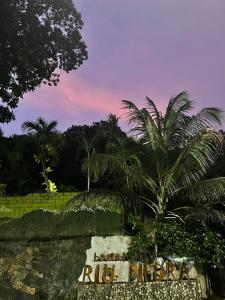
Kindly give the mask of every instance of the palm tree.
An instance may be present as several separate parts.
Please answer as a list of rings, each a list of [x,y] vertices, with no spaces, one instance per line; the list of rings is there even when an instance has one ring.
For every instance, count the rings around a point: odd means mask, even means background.
[[[140,155],[134,155],[135,159],[129,160],[130,153],[123,154],[124,147],[116,152],[111,150],[101,155],[95,155],[90,159],[91,169],[95,171],[95,176],[105,176],[109,174],[114,174],[114,178],[119,184],[120,189],[116,189],[128,196],[123,204],[130,200],[147,205],[155,215],[155,219],[159,220],[167,214],[171,207],[171,201],[176,201],[175,208],[179,209],[169,214],[175,216],[180,212],[185,211],[184,216],[189,217],[197,216],[202,222],[208,219],[225,221],[224,213],[214,209],[214,204],[220,202],[225,193],[225,177],[208,178],[208,172],[220,155],[224,141],[222,134],[213,129],[215,125],[220,125],[223,114],[219,108],[204,108],[198,113],[190,118],[189,114],[194,106],[186,91],[181,93],[170,99],[164,115],[157,109],[156,105],[150,98],[146,97],[146,106],[140,109],[131,101],[123,100],[123,106],[127,110],[126,117],[132,127],[131,131],[134,135],[137,142],[142,146],[145,158],[140,160]],[[124,209],[130,209],[125,204]],[[89,196],[96,197],[96,193]],[[183,206],[183,197],[186,201]]]
[[[198,204],[198,208],[201,208],[201,212],[197,215],[202,218],[217,217],[225,219],[223,214],[210,208],[212,204],[217,203],[225,193],[225,178],[207,178],[208,172],[215,163],[221,153],[224,140],[222,134],[213,129],[214,125],[221,125],[222,111],[217,108],[204,108],[197,114],[191,117],[186,114],[192,110],[192,103],[187,92],[182,92],[176,96],[171,98],[164,115],[158,110],[155,104],[150,98],[146,97],[146,106],[140,109],[131,101],[123,100],[124,107],[127,111],[126,116],[130,124],[133,126],[131,130],[136,136],[139,142],[141,142],[149,153],[155,170],[146,170],[147,174],[144,179],[146,187],[148,191],[148,196],[139,197],[152,209],[157,219],[165,215],[170,200],[181,195],[186,196],[190,203]],[[182,208],[194,212],[194,208],[188,205]],[[203,209],[207,206],[207,210]]]
[[[45,144],[50,142],[48,141],[53,139],[55,135],[59,133],[57,129],[57,121],[52,121],[48,122],[43,119],[44,118],[39,117],[35,122],[27,121],[22,124],[22,130],[28,134],[35,135],[38,139],[40,144]]]
[[[47,166],[50,160],[56,156],[56,151],[54,145],[56,138],[57,134],[59,133],[56,127],[57,127],[57,121],[46,122],[43,118],[39,117],[35,122],[28,121],[23,123],[22,126],[22,130],[28,134],[33,135],[37,138],[39,149],[38,153],[34,156],[37,163],[40,163],[42,167],[42,175],[44,179],[47,193],[51,193],[51,185],[53,184],[49,179],[47,174],[51,172],[51,168]]]
[[[87,191],[91,190],[90,189],[91,176],[90,167],[90,160],[91,154],[92,156],[95,151],[94,147],[95,145],[95,136],[91,138],[88,138],[84,136],[82,136],[80,140],[80,144],[79,151],[84,150],[85,154],[86,154],[86,158],[82,166],[83,170],[87,175]]]
[[[110,113],[107,118],[107,122],[109,123],[111,131],[110,129],[111,134],[112,133],[118,128],[118,124],[119,118],[114,114]]]

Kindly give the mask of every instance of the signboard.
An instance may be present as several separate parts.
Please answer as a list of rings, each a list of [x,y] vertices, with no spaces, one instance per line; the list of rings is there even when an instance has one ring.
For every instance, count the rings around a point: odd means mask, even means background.
[[[165,261],[161,258],[157,258],[156,262],[152,264],[136,263],[131,263],[126,260],[126,256],[130,243],[130,237],[126,236],[119,236],[101,237],[92,237],[91,244],[91,248],[86,251],[87,256],[85,265],[78,281],[85,283],[106,284],[111,284],[121,282],[140,282],[159,281],[176,280],[199,279],[201,286],[203,299],[206,297],[206,286],[205,277],[197,272],[193,262],[187,261],[187,258],[176,258]]]

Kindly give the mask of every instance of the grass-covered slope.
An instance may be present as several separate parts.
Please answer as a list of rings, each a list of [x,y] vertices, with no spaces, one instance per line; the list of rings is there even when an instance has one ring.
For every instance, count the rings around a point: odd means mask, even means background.
[[[78,193],[75,192],[71,193],[56,193],[51,195],[43,194],[29,194],[25,196],[4,197],[0,197],[0,218],[20,218],[24,215],[34,210],[42,209],[46,209],[52,211],[56,211],[60,210],[62,206]]]

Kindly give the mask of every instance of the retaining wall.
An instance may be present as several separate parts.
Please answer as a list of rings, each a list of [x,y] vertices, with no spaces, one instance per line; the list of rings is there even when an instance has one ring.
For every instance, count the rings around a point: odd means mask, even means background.
[[[201,300],[201,289],[200,284],[198,280],[184,280],[182,281],[154,282],[138,283],[126,283],[104,284],[80,284],[78,290],[78,300],[140,300]]]

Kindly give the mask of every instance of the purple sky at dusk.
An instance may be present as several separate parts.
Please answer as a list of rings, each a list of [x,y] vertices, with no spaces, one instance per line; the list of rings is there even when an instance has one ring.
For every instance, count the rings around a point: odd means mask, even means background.
[[[130,99],[139,105],[143,104],[146,95],[155,100],[159,107],[163,110],[170,96],[174,95],[183,90],[188,90],[195,101],[196,110],[206,106],[218,106],[225,110],[225,0],[220,0],[75,0],[76,8],[81,12],[84,25],[82,32],[88,47],[89,59],[76,71],[62,75],[60,85],[55,88],[44,87],[38,88],[35,92],[27,94],[16,109],[16,120],[2,127],[5,134],[21,133],[21,124],[27,120],[31,121],[41,116],[48,120],[58,119],[59,129],[64,130],[73,124],[88,124],[105,118],[110,112],[115,113],[119,116],[123,113],[121,109],[121,99]]]

